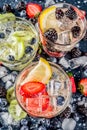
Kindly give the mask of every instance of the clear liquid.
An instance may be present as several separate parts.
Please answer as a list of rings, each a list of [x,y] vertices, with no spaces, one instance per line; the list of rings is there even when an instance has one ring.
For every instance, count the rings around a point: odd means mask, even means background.
[[[26,102],[24,101],[24,97],[20,95],[20,92],[19,94],[21,84],[26,78],[29,72],[33,69],[36,64],[34,62],[30,67],[26,68],[19,76],[16,83],[16,96],[19,103],[24,110],[29,114],[33,116],[39,117],[43,117],[50,118],[55,116],[61,113],[67,106],[69,102],[71,93],[71,85],[68,77],[65,73],[60,67],[55,65],[55,64],[50,63],[50,64],[52,68],[52,77],[49,82],[46,86],[47,91],[48,95],[45,96],[39,95],[39,97],[35,98],[27,98]],[[32,100],[38,102],[39,106],[38,104],[37,110],[36,107],[34,110],[34,106],[28,107],[29,101],[31,101]],[[48,100],[49,98],[49,102],[48,106],[44,111],[42,107],[43,102]],[[61,96],[64,100],[65,101],[58,100]]]
[[[20,70],[22,69],[34,59],[32,58],[34,58],[38,48],[39,38],[37,32],[33,26],[29,21],[21,19],[22,18],[16,18],[16,20],[12,21],[4,22],[3,24],[1,21],[0,26],[0,34],[3,34],[4,36],[4,38],[0,37],[0,59],[3,63],[5,65],[11,69]],[[13,36],[16,32],[20,33],[18,35],[20,34],[21,35],[17,37],[21,40],[18,41],[17,38],[15,41],[15,36],[13,39]],[[28,46],[30,49],[31,50],[27,53],[26,54],[25,50]],[[10,55],[14,56],[14,60],[9,60],[9,55]],[[23,45],[25,45],[21,48],[22,45],[20,45],[20,48],[18,48],[18,44],[20,44],[19,42],[23,42]],[[35,39],[34,43],[31,43],[32,39]],[[26,39],[22,40],[24,36],[24,38]],[[19,56],[21,57],[19,59],[18,56]],[[21,34],[24,33],[24,35]],[[24,52],[21,51],[23,50]],[[23,55],[21,56],[19,55]]]

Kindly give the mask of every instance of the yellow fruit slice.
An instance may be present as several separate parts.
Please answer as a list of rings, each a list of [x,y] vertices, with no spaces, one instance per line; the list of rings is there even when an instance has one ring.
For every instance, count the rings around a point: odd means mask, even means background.
[[[49,65],[48,60],[47,62],[44,58],[40,58],[39,62],[35,67],[35,68],[31,70],[29,74],[28,74],[26,78],[22,83],[23,84],[29,81],[34,81],[41,82],[45,84],[47,84],[52,75],[52,72],[50,64]]]
[[[55,9],[57,8],[55,6],[50,6],[50,7],[44,10],[43,10],[43,12],[40,14],[40,16],[39,16],[39,25],[42,32],[44,32],[45,29],[47,29],[47,23],[46,22],[49,21],[49,24],[50,24],[50,20],[46,20],[49,19],[49,15],[51,17],[51,15],[52,15],[52,18],[54,22],[54,18],[53,17],[55,17]],[[55,23],[53,22],[54,25]],[[53,14],[53,15],[52,15]]]

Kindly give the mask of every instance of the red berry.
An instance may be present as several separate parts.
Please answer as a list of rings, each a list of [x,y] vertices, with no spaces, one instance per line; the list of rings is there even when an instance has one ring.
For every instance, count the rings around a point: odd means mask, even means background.
[[[78,86],[80,87],[78,88],[83,95],[86,96],[87,96],[87,78],[82,78],[84,79],[81,79]]]
[[[70,79],[72,87],[72,93],[75,93],[76,91],[76,87],[74,77],[72,73],[70,72],[69,71],[68,75]]]
[[[23,96],[30,97],[34,96],[41,92],[43,92],[43,91],[46,87],[43,83],[37,82],[29,82],[25,83],[25,84],[21,86],[20,90],[20,94]]]
[[[41,107],[43,112],[44,111],[48,108],[49,103],[49,99],[48,94],[49,93],[45,92],[44,93],[33,98],[26,98],[26,106],[28,110],[35,111],[39,111],[37,110]]]
[[[29,17],[32,18],[39,14],[42,10],[42,6],[38,4],[34,3],[28,3],[26,7],[26,12]]]

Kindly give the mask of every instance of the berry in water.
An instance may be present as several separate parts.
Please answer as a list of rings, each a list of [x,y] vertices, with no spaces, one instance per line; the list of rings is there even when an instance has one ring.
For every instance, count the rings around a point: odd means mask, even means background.
[[[75,20],[77,17],[77,15],[74,9],[72,8],[74,7],[70,7],[65,13],[66,17],[67,17],[71,20]]]
[[[64,13],[61,9],[57,8],[56,9],[55,13],[56,19],[60,19],[63,18],[64,14]]]
[[[78,38],[76,37],[80,36],[80,34],[81,30],[79,26],[76,26],[72,27],[71,31],[74,38]]]
[[[47,39],[53,41],[51,42],[55,42],[56,41],[58,37],[57,32],[54,28],[51,28],[47,30],[44,34],[44,35]]]

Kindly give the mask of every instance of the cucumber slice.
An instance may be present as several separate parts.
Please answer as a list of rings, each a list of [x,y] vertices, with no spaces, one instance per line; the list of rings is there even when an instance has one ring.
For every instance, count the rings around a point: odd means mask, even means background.
[[[9,103],[16,98],[15,97],[14,87],[12,87],[7,90],[7,95],[6,96],[7,100]]]
[[[17,120],[21,120],[21,119],[26,117],[27,113],[23,111],[21,107],[18,105],[17,100],[12,100],[8,109],[9,113],[11,114],[14,119],[14,120],[19,121]]]

